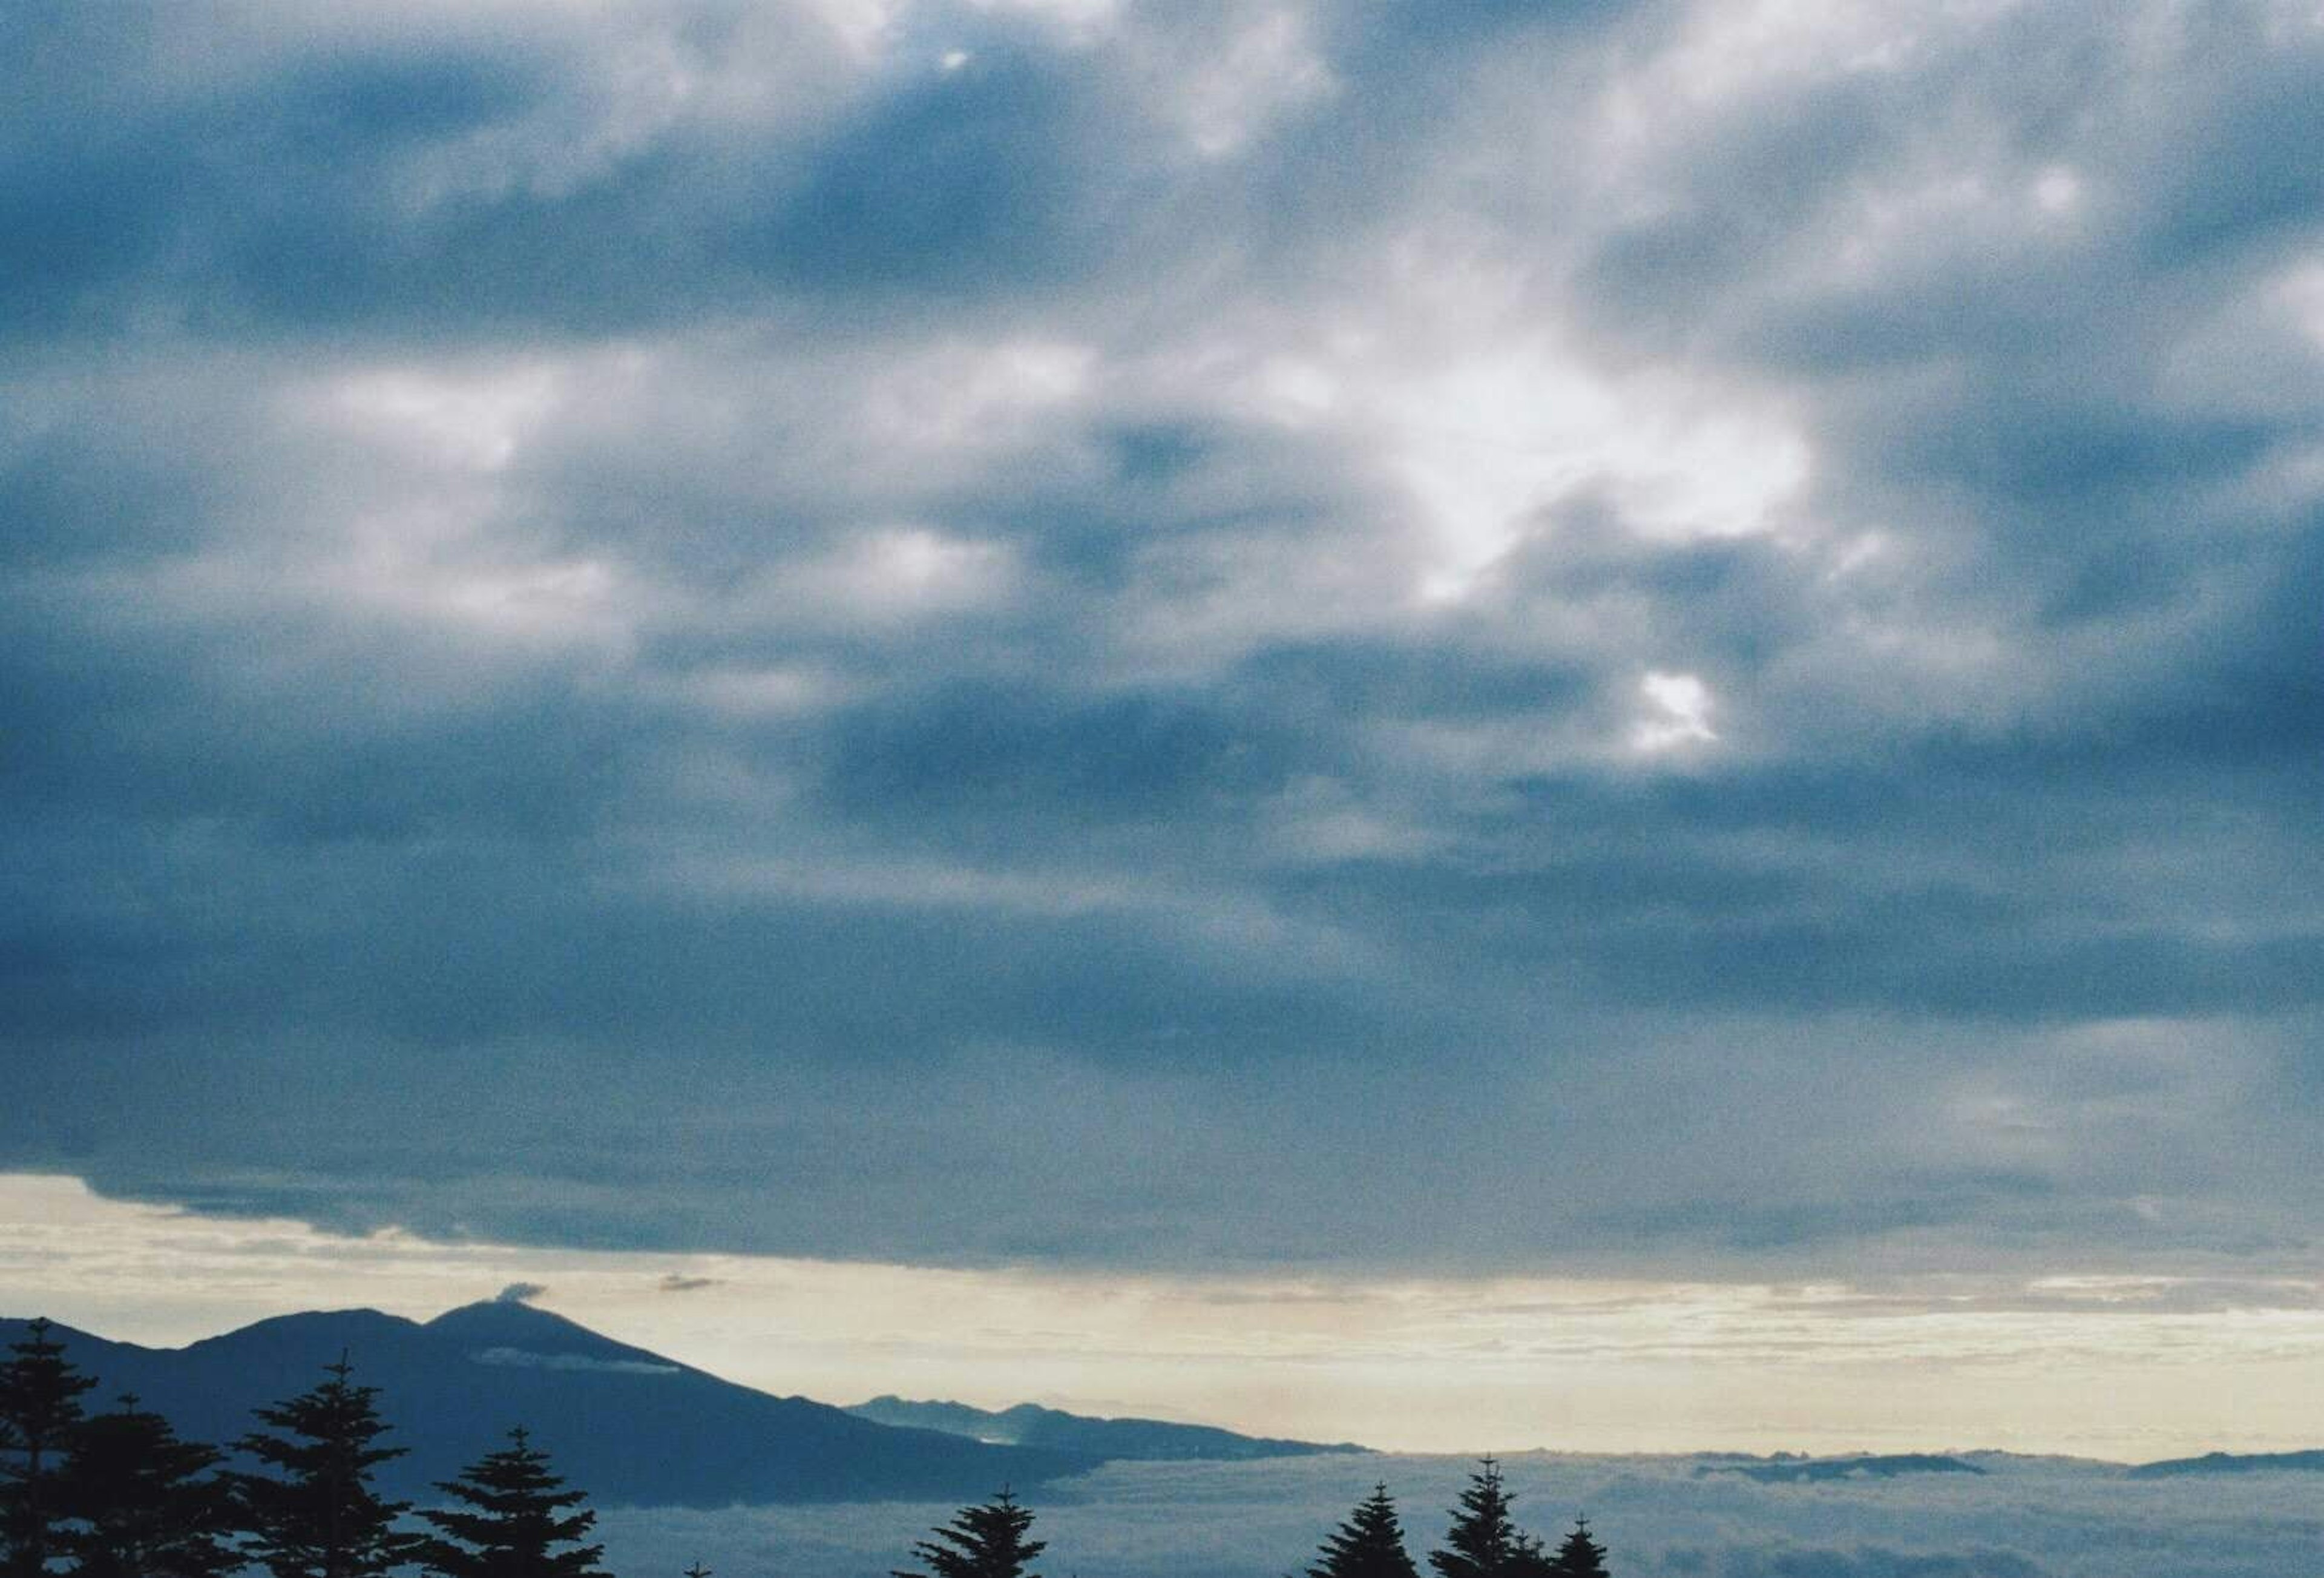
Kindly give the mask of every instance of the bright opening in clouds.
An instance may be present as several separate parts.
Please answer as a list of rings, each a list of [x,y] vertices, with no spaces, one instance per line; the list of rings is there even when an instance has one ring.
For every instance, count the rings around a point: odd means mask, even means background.
[[[1642,752],[1659,752],[1692,743],[1715,741],[1720,738],[1709,721],[1712,703],[1710,692],[1700,678],[1692,674],[1649,671],[1638,687],[1652,715],[1635,727],[1631,741]]]
[[[1497,1278],[1883,1287],[1940,1312],[1948,1278],[2303,1285],[2318,1277],[2324,1076],[2324,30],[2311,4],[1342,5],[1285,0],[820,0],[302,7],[15,5],[0,25],[0,1166],[210,1217],[532,1253],[757,1258],[940,1275],[1416,1282],[1489,1304]]]

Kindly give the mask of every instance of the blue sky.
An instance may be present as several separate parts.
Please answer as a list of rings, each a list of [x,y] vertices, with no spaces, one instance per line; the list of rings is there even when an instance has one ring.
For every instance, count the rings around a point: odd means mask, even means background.
[[[0,130],[0,1166],[197,1210],[521,1245],[1115,1272],[1763,1278],[2057,1273],[2278,1278],[2315,1272],[2324,944],[2324,28],[2310,5],[907,4],[421,4],[381,10],[220,4],[13,6],[0,23],[13,98]]]

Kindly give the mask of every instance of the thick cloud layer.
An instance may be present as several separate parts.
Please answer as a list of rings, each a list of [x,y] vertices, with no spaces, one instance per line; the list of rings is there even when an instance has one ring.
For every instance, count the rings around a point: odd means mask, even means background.
[[[2313,1489],[2310,1475],[2273,1474],[2176,1481],[2124,1480],[2118,1468],[2083,1460],[1981,1456],[1982,1474],[1940,1473],[1785,1485],[1760,1484],[1685,1458],[1520,1453],[1503,1462],[1519,1526],[1556,1542],[1584,1510],[1614,1573],[1643,1578],[2172,1578],[2190,1571],[2244,1578],[2303,1578],[2313,1569]],[[1036,1535],[1047,1539],[1055,1564],[1098,1578],[1146,1573],[1169,1578],[1265,1578],[1297,1568],[1379,1479],[1388,1482],[1415,1560],[1442,1545],[1449,1511],[1475,1463],[1440,1457],[1373,1457],[1355,1463],[1302,1458],[1259,1464],[1115,1464],[1035,1495]],[[855,1508],[610,1510],[601,1523],[613,1558],[632,1568],[697,1559],[740,1567],[776,1564],[806,1578],[871,1578],[953,1509],[892,1505]]]
[[[1546,1267],[2311,1263],[2324,963],[2324,180],[2301,131],[2324,112],[2324,29],[2303,5],[1659,5],[1434,8],[1047,0],[426,5],[376,17],[246,0],[194,7],[14,6],[0,30],[20,96],[0,148],[0,1159],[200,1206],[535,1240],[955,1260]]]

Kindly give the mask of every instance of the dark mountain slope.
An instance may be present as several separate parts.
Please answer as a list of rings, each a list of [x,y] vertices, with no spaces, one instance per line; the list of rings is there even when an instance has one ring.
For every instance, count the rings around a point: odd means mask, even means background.
[[[2128,1478],[2155,1478],[2280,1472],[2324,1472],[2324,1448],[2288,1452],[2260,1453],[2230,1453],[2217,1451],[2192,1458],[2158,1461],[2128,1469]]]
[[[1245,1435],[1221,1428],[1132,1417],[1098,1418],[1024,1404],[996,1412],[949,1401],[917,1402],[884,1395],[851,1407],[849,1413],[885,1424],[938,1430],[986,1442],[1036,1447],[1111,1460],[1158,1461],[1228,1460],[1362,1453],[1369,1449],[1351,1444],[1323,1444]]]
[[[132,1390],[190,1437],[226,1444],[253,1428],[252,1409],[310,1389],[344,1351],[357,1383],[380,1388],[379,1411],[395,1429],[387,1443],[411,1449],[382,1477],[400,1495],[430,1496],[430,1486],[502,1443],[510,1426],[523,1424],[566,1478],[602,1504],[715,1506],[794,1501],[979,1499],[1004,1483],[1030,1486],[1093,1466],[1093,1457],[1055,1450],[989,1445],[940,1432],[888,1426],[803,1398],[775,1398],[607,1338],[557,1315],[520,1304],[469,1305],[424,1324],[364,1309],[272,1318],[178,1350],[146,1349],[58,1327],[75,1364],[100,1380],[90,1404]],[[24,1322],[0,1319],[0,1344],[19,1339]]]

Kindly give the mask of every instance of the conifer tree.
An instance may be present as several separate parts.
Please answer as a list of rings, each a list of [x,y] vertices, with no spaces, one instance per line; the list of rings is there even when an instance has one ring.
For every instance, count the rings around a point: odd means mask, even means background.
[[[580,1544],[596,1520],[583,1491],[564,1488],[564,1481],[549,1471],[547,1454],[530,1446],[527,1431],[519,1426],[510,1432],[511,1446],[491,1453],[466,1467],[457,1480],[438,1483],[437,1488],[464,1505],[462,1509],[423,1511],[422,1515],[445,1537],[429,1540],[423,1558],[429,1572],[448,1578],[607,1578],[592,1566],[602,1556],[602,1546]]]
[[[1554,1578],[1609,1578],[1604,1564],[1605,1547],[1591,1537],[1586,1518],[1577,1518],[1573,1529],[1569,1533],[1556,1555],[1548,1564],[1547,1572]]]
[[[96,1384],[65,1359],[63,1344],[51,1335],[51,1324],[43,1316],[31,1321],[27,1336],[10,1345],[8,1360],[0,1363],[0,1573],[8,1578],[41,1578],[57,1550],[56,1535],[61,1515],[54,1504],[54,1483],[68,1438],[81,1417],[80,1395]]]
[[[1534,1559],[1538,1550],[1525,1540],[1510,1517],[1511,1503],[1496,1459],[1486,1457],[1461,1496],[1459,1506],[1452,1509],[1444,1546],[1430,1553],[1429,1563],[1441,1578],[1511,1578],[1540,1569]]]
[[[383,1500],[372,1486],[377,1467],[402,1454],[404,1449],[374,1444],[386,1429],[375,1409],[376,1388],[350,1385],[351,1366],[345,1356],[325,1370],[329,1379],[300,1397],[257,1411],[257,1418],[273,1429],[245,1435],[236,1445],[274,1472],[235,1477],[245,1525],[252,1532],[244,1553],[278,1578],[377,1578],[416,1558],[422,1536],[395,1530],[393,1522],[410,1504]]]
[[[1307,1578],[1418,1578],[1416,1568],[1405,1546],[1403,1533],[1392,1500],[1383,1482],[1353,1509],[1351,1515],[1319,1547],[1317,1562],[1306,1569]]]
[[[117,1409],[87,1417],[75,1430],[57,1485],[57,1505],[71,1523],[60,1542],[75,1578],[217,1578],[242,1566],[242,1557],[227,1541],[235,1521],[230,1483],[216,1472],[222,1454],[207,1444],[181,1440],[163,1416],[138,1407],[135,1397],[124,1395]]]
[[[913,1555],[930,1570],[928,1573],[900,1570],[891,1571],[891,1578],[1038,1578],[1025,1568],[1046,1548],[1046,1543],[1025,1538],[1034,1514],[1017,1503],[1006,1487],[989,1502],[961,1509],[950,1525],[932,1530],[936,1539],[916,1542]]]

